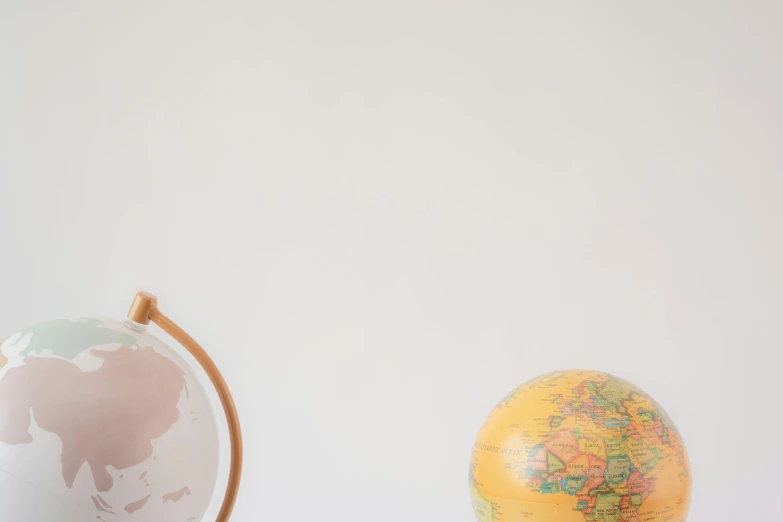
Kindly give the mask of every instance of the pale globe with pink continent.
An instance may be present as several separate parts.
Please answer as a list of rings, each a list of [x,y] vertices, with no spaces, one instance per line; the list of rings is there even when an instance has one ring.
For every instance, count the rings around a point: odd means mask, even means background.
[[[111,522],[115,521],[184,522],[201,521],[209,507],[217,481],[219,453],[218,428],[208,394],[187,362],[179,354],[136,324],[103,319],[63,319],[32,326],[0,342],[0,521]]]

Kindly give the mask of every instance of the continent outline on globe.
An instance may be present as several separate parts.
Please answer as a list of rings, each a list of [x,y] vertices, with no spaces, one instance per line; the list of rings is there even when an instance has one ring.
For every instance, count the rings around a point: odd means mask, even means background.
[[[586,370],[569,370],[542,375],[514,389],[500,401],[486,419],[474,445],[469,472],[469,486],[477,519],[481,522],[515,522],[520,521],[573,522],[681,522],[686,520],[691,494],[690,466],[684,443],[674,423],[659,404],[640,388],[618,377],[605,373]]]
[[[28,444],[34,441],[29,431],[33,414],[40,429],[57,435],[62,443],[62,473],[67,487],[71,488],[78,472],[85,463],[89,466],[98,492],[110,491],[114,481],[106,468],[110,465],[117,469],[125,469],[146,461],[153,453],[152,441],[165,433],[179,418],[177,403],[185,383],[183,373],[175,363],[158,354],[150,347],[133,348],[122,346],[115,351],[91,350],[91,355],[105,360],[99,369],[84,372],[76,365],[65,359],[26,355],[23,365],[9,369],[0,383],[0,441],[9,444]],[[85,393],[110,398],[89,409],[82,409],[80,398]],[[140,381],[148,385],[143,387],[123,388]],[[78,395],[68,392],[78,388]]]
[[[147,521],[164,519],[183,522],[200,518],[208,507],[217,478],[218,452],[217,426],[209,400],[187,363],[172,349],[143,330],[135,330],[116,320],[81,319],[59,319],[34,326],[0,341],[0,490],[8,486],[19,494],[0,502],[0,519],[26,512],[24,508],[41,509],[36,520],[55,514],[58,521],[83,521],[86,514],[91,520],[111,521],[128,519]],[[42,447],[46,459],[30,467],[37,447]],[[175,462],[184,471],[172,473],[166,462]]]

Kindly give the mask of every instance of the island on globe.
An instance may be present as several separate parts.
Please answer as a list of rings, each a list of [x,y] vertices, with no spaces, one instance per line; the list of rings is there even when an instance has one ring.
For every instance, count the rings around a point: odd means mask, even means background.
[[[682,438],[674,423],[659,404],[635,385],[609,374],[591,371],[564,371],[543,375],[511,391],[491,412],[482,427],[474,446],[470,465],[469,484],[475,515],[480,522],[685,522],[689,510],[691,491],[690,465]]]
[[[98,319],[67,319],[38,324],[0,342],[0,521],[19,522],[111,522],[115,521],[166,522],[201,521],[209,505],[216,483],[218,468],[218,427],[207,394],[184,359],[161,341],[146,333],[141,325]]]

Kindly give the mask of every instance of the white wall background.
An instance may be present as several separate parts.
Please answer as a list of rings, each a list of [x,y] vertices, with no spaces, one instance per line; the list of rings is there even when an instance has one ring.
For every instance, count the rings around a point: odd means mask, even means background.
[[[39,320],[73,314],[123,316],[137,289],[158,293],[163,307],[209,348],[233,387],[245,424],[247,462],[237,521],[473,521],[466,481],[467,464],[476,430],[494,403],[512,387],[544,371],[572,367],[598,368],[624,376],[651,392],[678,422],[690,449],[695,479],[692,521],[781,520],[780,363],[783,344],[783,172],[783,5],[778,2],[514,2],[332,1],[239,2],[2,0],[0,15],[0,330],[10,333]]]

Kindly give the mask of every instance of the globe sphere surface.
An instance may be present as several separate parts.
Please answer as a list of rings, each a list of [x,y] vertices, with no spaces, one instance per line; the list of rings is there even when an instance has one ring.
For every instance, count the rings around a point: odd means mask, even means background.
[[[64,319],[38,324],[0,342],[0,521],[111,522],[115,521],[164,522],[201,521],[208,507],[217,481],[219,451],[217,425],[207,394],[190,367],[174,350],[144,331],[109,319]]]
[[[590,371],[564,371],[543,375],[511,391],[490,413],[480,431],[474,447],[470,465],[469,484],[476,519],[481,522],[682,522],[686,520],[691,499],[691,472],[685,445],[673,421],[649,395],[629,382],[605,373]]]

